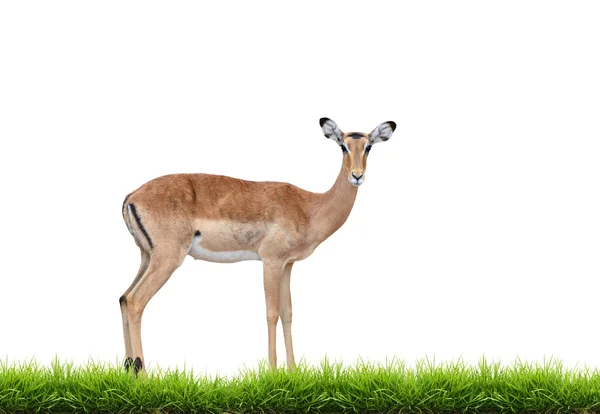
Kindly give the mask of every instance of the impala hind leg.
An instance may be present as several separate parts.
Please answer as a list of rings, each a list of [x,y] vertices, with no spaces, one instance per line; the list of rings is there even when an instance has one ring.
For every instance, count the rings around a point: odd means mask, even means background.
[[[294,369],[296,365],[295,364],[291,332],[292,312],[292,308],[290,286],[290,279],[293,262],[285,265],[280,285],[279,306],[279,312],[283,330],[286,353],[286,360],[288,369]]]
[[[133,365],[132,351],[131,346],[129,324],[128,319],[127,304],[125,298],[131,291],[139,281],[147,269],[148,267],[150,256],[144,249],[140,248],[141,254],[141,263],[137,274],[130,286],[119,299],[122,316],[123,331],[126,355],[125,360],[125,367],[128,371]]]
[[[150,256],[148,267],[140,279],[125,297],[124,302],[126,303],[127,315],[127,322],[129,329],[129,337],[131,349],[131,353],[126,362],[132,364],[136,375],[140,371],[145,370],[141,336],[141,323],[143,311],[149,301],[167,281],[175,270],[181,265],[187,251],[183,251],[175,254],[171,254],[155,252]]]

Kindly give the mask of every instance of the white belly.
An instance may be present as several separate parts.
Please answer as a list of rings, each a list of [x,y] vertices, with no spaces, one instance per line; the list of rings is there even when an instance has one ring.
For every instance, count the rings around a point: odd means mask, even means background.
[[[260,256],[254,252],[245,250],[231,251],[211,251],[203,248],[197,244],[193,244],[188,253],[192,257],[197,260],[202,260],[221,263],[231,263],[249,260],[261,260]]]

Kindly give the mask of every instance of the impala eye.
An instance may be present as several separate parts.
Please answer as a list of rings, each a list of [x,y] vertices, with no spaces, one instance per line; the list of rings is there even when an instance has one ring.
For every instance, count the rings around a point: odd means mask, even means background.
[[[368,145],[367,145],[365,149],[365,153],[368,154],[370,152],[372,145],[370,144]]]
[[[340,145],[341,148],[343,153],[348,153],[348,149],[346,148],[345,143],[344,143]]]

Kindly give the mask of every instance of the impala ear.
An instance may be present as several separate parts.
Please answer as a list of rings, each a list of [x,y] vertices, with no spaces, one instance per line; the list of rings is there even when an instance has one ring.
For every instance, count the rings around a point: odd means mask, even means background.
[[[327,138],[331,139],[341,145],[343,141],[342,139],[343,133],[339,128],[336,123],[328,118],[321,118],[319,122],[324,134]]]
[[[396,123],[392,121],[388,121],[381,124],[374,129],[369,135],[370,143],[373,144],[381,142],[386,141],[391,137],[393,133],[396,128]]]

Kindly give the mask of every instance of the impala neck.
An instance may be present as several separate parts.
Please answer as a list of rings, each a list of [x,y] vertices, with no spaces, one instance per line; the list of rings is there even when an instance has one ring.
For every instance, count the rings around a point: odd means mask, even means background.
[[[358,187],[352,186],[347,178],[342,164],[340,172],[334,184],[330,190],[324,193],[316,195],[318,196],[313,208],[313,222],[312,231],[316,238],[318,243],[320,243],[329,237],[343,225],[347,219],[351,211],[355,201]]]

